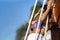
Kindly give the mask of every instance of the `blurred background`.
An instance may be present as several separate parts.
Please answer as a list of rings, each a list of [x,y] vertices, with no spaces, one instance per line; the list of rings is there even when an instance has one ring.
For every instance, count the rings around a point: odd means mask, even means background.
[[[25,34],[27,27],[28,24],[27,23],[28,19],[29,20],[32,10],[32,8],[35,2],[35,0],[0,0],[0,40],[22,40],[22,38]],[[40,6],[43,2],[43,0],[39,0]]]
[[[23,38],[25,34],[28,24],[27,22],[29,19],[31,15],[31,12],[32,12],[33,6],[34,6],[35,0],[0,0],[0,40],[23,40]],[[41,6],[43,2],[43,0],[38,0],[39,1],[37,5],[35,12],[37,12]],[[56,4],[56,9],[59,9],[59,11],[57,11],[57,14],[60,13],[60,5],[59,4],[60,3],[60,0],[55,3],[58,3],[58,4]],[[57,36],[56,37],[54,37],[54,40],[57,37],[58,40],[58,37],[59,37],[59,40],[60,40],[60,34],[58,35],[58,33],[60,33],[60,31],[57,31],[55,33],[57,33],[55,35],[57,34]],[[58,20],[58,23],[59,23],[59,28],[60,28],[60,19]],[[59,6],[59,8],[58,7]],[[60,16],[59,17],[60,18]],[[57,37],[57,36],[59,36]],[[60,15],[60,14],[59,15]],[[60,29],[59,29],[60,30]]]

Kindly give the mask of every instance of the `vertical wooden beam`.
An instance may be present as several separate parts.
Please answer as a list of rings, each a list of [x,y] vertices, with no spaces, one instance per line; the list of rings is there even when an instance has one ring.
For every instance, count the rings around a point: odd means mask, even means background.
[[[53,28],[51,31],[52,40],[60,40],[60,28]],[[60,13],[60,0],[55,0],[55,14],[54,12],[55,15],[59,25],[60,25],[60,20],[58,20],[58,17]]]
[[[60,24],[60,18],[58,16],[60,15],[60,0],[56,0],[55,5],[56,3],[55,8],[55,13],[58,23],[59,26]],[[59,20],[57,19],[59,18]]]
[[[56,3],[55,7],[55,11],[56,13],[55,14],[58,20],[59,9],[59,5],[58,1],[60,0],[56,0],[55,5]]]

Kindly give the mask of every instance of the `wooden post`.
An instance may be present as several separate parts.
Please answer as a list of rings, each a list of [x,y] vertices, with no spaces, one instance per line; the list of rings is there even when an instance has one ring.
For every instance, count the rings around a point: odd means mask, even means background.
[[[56,18],[57,22],[58,20],[58,25],[60,25],[60,17],[59,19],[60,11],[60,0],[55,0],[55,12],[51,15],[55,14]],[[54,28],[51,30],[51,34],[52,40],[60,40],[60,28]],[[52,17],[52,18],[54,22],[53,15]],[[58,27],[58,26],[57,25],[57,27]]]
[[[60,25],[60,17],[59,19],[60,11],[60,0],[56,0],[55,5],[56,3],[55,8],[56,6],[55,10],[58,23],[59,27]]]

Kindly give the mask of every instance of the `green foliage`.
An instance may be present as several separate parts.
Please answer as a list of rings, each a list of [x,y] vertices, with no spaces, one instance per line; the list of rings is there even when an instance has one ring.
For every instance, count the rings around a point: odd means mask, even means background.
[[[36,6],[34,14],[38,12],[38,11],[42,6],[42,5],[39,1]],[[34,6],[32,6],[31,10],[31,14],[32,12]]]
[[[25,35],[27,28],[28,24],[24,24],[26,25],[22,25],[21,28],[20,27],[17,31],[16,40],[22,40],[24,35]]]

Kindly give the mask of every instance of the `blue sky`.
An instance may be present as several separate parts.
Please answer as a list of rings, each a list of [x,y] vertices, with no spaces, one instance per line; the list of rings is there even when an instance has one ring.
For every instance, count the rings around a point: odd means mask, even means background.
[[[20,28],[21,25],[26,23],[30,16],[31,8],[34,4],[35,0],[0,0],[0,40],[15,40],[16,35],[16,31],[19,27]]]

